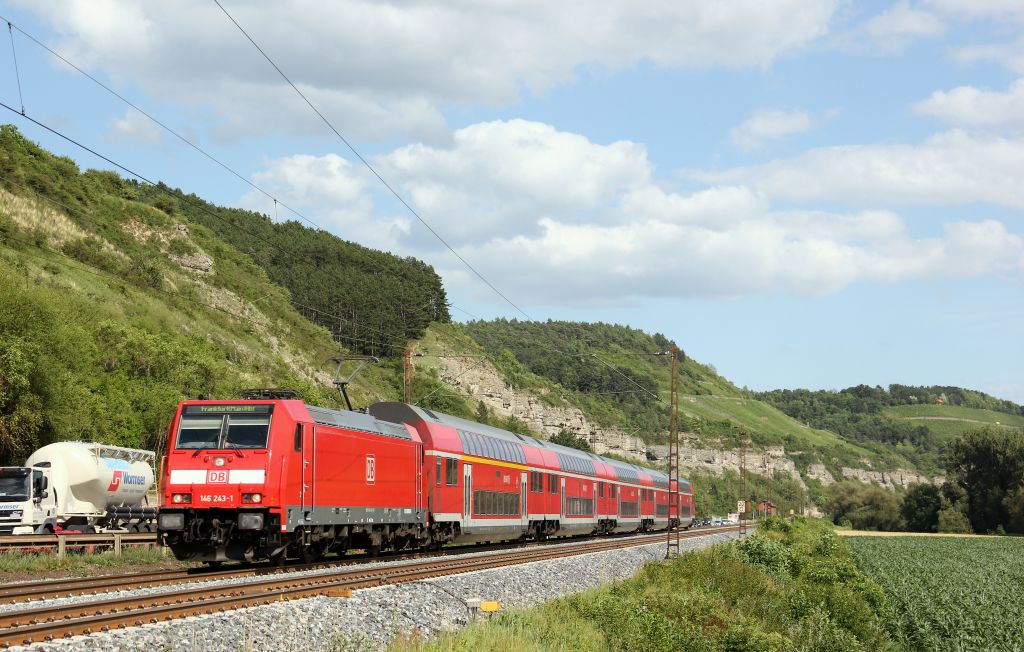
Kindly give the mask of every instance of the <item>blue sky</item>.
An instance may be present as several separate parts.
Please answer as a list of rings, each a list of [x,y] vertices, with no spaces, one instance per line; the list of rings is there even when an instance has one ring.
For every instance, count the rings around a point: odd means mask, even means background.
[[[322,3],[290,0],[272,4],[224,3],[230,12],[437,231],[531,317],[615,322],[664,333],[735,382],[757,390],[779,387],[839,388],[861,383],[960,384],[1024,403],[1022,324],[1024,320],[1024,4],[1012,0],[864,2],[825,0],[636,3],[618,2]],[[211,0],[153,3],[81,2],[1,2],[3,17],[56,50],[317,223],[348,240],[427,260],[443,275],[453,305],[478,317],[521,316],[473,276],[378,185],[248,44]],[[26,112],[141,173],[225,204],[272,212],[272,202],[200,156],[14,31]],[[26,135],[90,168],[106,165],[9,113]],[[0,102],[21,107],[9,47],[0,50]]]

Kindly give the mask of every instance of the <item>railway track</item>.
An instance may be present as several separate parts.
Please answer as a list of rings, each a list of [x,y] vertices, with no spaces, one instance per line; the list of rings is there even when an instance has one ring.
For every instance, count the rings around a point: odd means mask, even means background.
[[[397,561],[421,557],[424,553],[415,552],[374,558],[363,555],[346,556],[309,564],[297,564],[280,567],[268,564],[245,566],[215,570],[206,568],[178,569],[160,571],[45,580],[0,586],[0,604],[17,603],[81,595],[94,594],[164,585],[213,581],[251,576],[272,575],[310,570],[326,569],[363,563],[382,561]],[[523,543],[447,548],[440,552],[425,553],[432,556],[451,555],[509,549],[522,549]],[[724,528],[701,528],[690,532],[721,532]],[[554,542],[548,541],[538,545],[546,545]],[[664,532],[653,535],[664,537]]]
[[[266,604],[274,602],[318,595],[350,596],[352,590],[557,558],[651,544],[664,539],[665,533],[625,539],[610,539],[536,549],[516,549],[500,555],[463,555],[397,563],[371,568],[343,568],[313,575],[273,577],[240,584],[167,591],[149,595],[91,600],[86,602],[18,610],[0,614],[0,646],[40,643],[58,638],[160,622],[176,618],[206,614]],[[692,538],[710,534],[737,531],[737,526],[682,532],[680,538]],[[215,578],[223,573],[198,574],[197,579]]]

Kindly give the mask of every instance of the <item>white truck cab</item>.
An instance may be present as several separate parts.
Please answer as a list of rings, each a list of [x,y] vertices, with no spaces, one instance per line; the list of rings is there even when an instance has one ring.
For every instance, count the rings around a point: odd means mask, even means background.
[[[0,467],[0,534],[26,534],[51,531],[56,518],[56,498],[50,488],[50,470],[27,467]],[[51,529],[45,528],[48,522]]]

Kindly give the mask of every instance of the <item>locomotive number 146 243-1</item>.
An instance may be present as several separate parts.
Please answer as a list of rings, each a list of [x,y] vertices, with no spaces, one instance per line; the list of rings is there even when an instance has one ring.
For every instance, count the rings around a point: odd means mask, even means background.
[[[234,496],[230,494],[223,494],[214,493],[210,494],[199,494],[197,502],[211,504],[234,504]]]

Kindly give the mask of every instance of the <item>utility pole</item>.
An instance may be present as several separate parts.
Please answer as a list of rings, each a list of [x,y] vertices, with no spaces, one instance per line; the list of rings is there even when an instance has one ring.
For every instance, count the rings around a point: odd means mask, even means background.
[[[407,347],[403,353],[404,379],[404,401],[408,404],[412,402],[412,383],[413,367],[411,361],[412,347]]]
[[[740,469],[742,485],[742,492],[741,496],[745,506],[744,513],[740,515],[740,528],[739,532],[741,536],[746,535],[746,520],[744,517],[748,511],[752,514],[756,514],[756,504],[752,509],[748,509],[749,497],[747,493],[746,453],[746,430],[740,429],[741,447]]]
[[[679,555],[680,551],[681,510],[679,503],[679,485],[680,463],[678,397],[677,370],[679,348],[673,347],[671,351],[671,379],[670,422],[668,467],[669,485],[669,527],[667,531],[666,550],[666,560]],[[672,524],[673,512],[675,516],[675,525]]]

